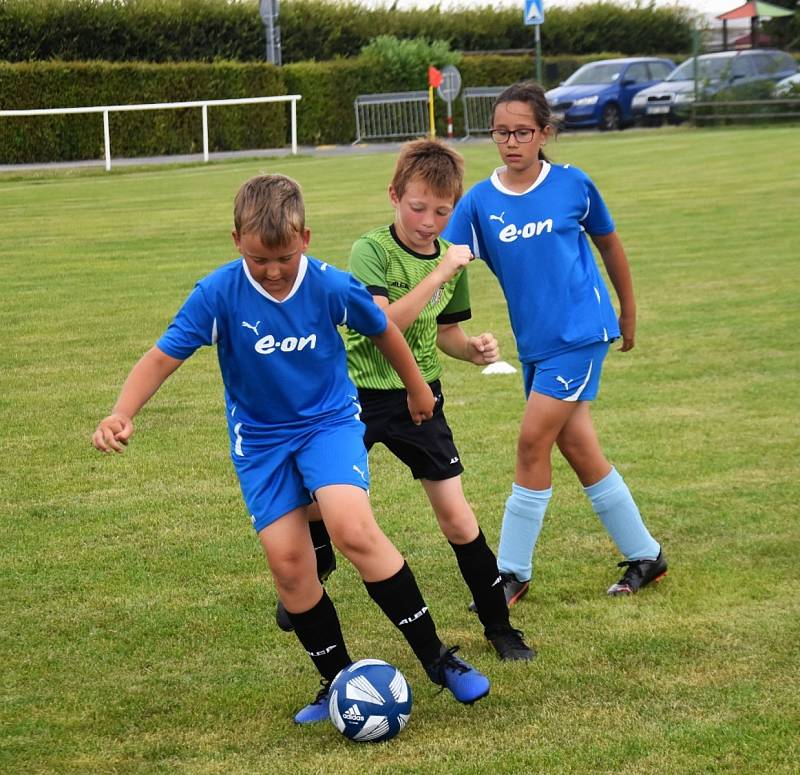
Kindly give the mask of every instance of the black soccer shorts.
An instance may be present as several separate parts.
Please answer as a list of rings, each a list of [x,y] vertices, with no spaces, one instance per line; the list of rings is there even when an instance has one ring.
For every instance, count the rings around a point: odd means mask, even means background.
[[[366,427],[364,442],[368,451],[375,443],[382,443],[409,468],[415,479],[444,480],[460,475],[464,470],[443,410],[444,399],[440,381],[436,379],[430,386],[436,399],[433,417],[418,426],[412,422],[407,403],[407,393],[404,389],[394,390],[359,389],[359,401],[362,408],[360,418]]]

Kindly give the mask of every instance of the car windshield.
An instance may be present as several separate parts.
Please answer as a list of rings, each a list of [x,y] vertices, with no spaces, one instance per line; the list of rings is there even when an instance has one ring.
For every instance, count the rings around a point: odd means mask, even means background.
[[[716,57],[708,59],[698,58],[698,76],[700,80],[715,81],[720,80],[724,73],[730,70],[732,63],[733,57]],[[668,81],[677,81],[694,80],[695,76],[694,65],[694,59],[689,59],[672,72],[665,80]]]
[[[583,66],[578,70],[563,83],[567,86],[597,84],[611,84],[617,81],[623,68],[623,64],[617,63],[597,63]]]

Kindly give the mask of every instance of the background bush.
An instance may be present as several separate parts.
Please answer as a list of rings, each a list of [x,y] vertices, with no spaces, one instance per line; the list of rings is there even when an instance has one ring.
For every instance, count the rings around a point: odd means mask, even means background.
[[[113,61],[213,61],[217,60],[264,61],[265,52],[264,29],[255,0],[25,0],[0,0],[0,59],[11,61],[98,59]],[[400,37],[448,41],[452,50],[477,51],[533,48],[533,30],[522,23],[522,7],[479,8],[445,11],[438,7],[391,11],[387,8],[369,9],[352,2],[335,5],[324,0],[281,0],[280,17],[283,63],[356,56],[378,33]],[[572,9],[550,8],[541,34],[545,54],[579,54],[610,50],[633,54],[646,54],[664,51],[687,52],[691,49],[691,18],[686,8],[625,7],[601,1]]]
[[[167,65],[51,62],[0,65],[0,103],[4,109],[18,109],[190,101],[285,94],[285,90],[279,69],[268,64],[219,63],[215,64],[173,64]],[[62,116],[0,117],[0,164],[103,158],[104,150],[102,114],[76,114]],[[127,157],[154,155],[197,153],[202,152],[202,118],[200,108],[109,113],[112,155]],[[209,107],[209,150],[234,150],[284,146],[287,134],[286,107],[282,104]]]

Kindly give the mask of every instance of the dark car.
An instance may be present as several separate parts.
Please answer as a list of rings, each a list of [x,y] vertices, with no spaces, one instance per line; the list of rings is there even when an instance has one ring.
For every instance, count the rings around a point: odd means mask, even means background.
[[[549,90],[546,94],[554,119],[567,128],[591,127],[596,126],[603,130],[619,129],[633,121],[631,106],[633,97],[643,89],[661,81],[676,67],[671,60],[660,58],[620,58],[592,62],[582,66],[558,87]]]
[[[760,82],[776,82],[796,72],[798,68],[796,60],[787,53],[773,49],[752,49],[748,50],[720,52],[697,57],[697,93],[703,99],[711,97],[724,89],[734,97],[737,90],[745,91],[752,84]],[[691,104],[695,101],[695,59],[691,58],[679,66],[661,83],[640,91],[633,100],[634,116],[637,122],[647,123],[680,122],[689,116]]]

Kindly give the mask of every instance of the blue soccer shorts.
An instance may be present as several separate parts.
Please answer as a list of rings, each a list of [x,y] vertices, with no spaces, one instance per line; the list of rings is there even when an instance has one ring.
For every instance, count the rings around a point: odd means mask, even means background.
[[[527,398],[532,391],[568,402],[594,400],[598,394],[603,363],[610,346],[609,342],[597,342],[532,363],[522,363],[525,393]]]
[[[340,484],[353,485],[365,490],[369,489],[369,474],[367,452],[363,442],[364,424],[352,418],[335,424],[323,424],[316,428],[284,435],[266,444],[262,435],[257,443],[249,443],[246,433],[237,428],[232,439],[231,455],[252,524],[257,533],[270,524],[294,509],[311,503],[313,494],[321,487]]]

